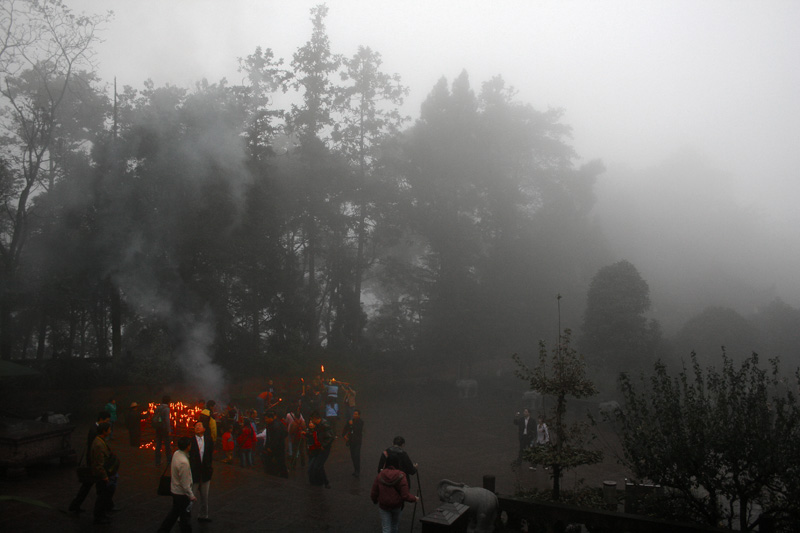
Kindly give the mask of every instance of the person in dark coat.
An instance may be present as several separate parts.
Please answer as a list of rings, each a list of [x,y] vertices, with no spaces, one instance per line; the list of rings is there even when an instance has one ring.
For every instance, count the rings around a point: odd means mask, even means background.
[[[86,465],[90,467],[90,457],[91,445],[98,433],[98,428],[101,423],[110,421],[110,414],[106,411],[102,411],[98,413],[96,422],[90,428],[87,434],[86,446],[84,455],[86,460]],[[70,504],[68,510],[73,513],[79,513],[85,511],[80,507],[95,484],[93,478],[82,482],[78,492]]]
[[[127,413],[125,421],[127,429],[129,433],[129,438],[130,446],[137,448],[141,445],[141,421],[145,418],[141,408],[137,402],[132,402]]]
[[[90,452],[90,466],[95,479],[95,484],[97,497],[94,508],[94,524],[109,524],[111,520],[107,513],[114,512],[113,498],[116,488],[118,476],[119,461],[114,455],[108,442],[110,440],[111,428],[111,422],[102,422],[97,429],[97,435],[93,441]]]
[[[412,461],[403,447],[405,443],[405,439],[401,436],[396,436],[393,440],[393,445],[385,450],[381,455],[378,467],[378,472],[385,468],[387,459],[391,456],[395,455],[398,459],[398,468],[406,474],[409,487],[411,486],[411,476],[416,474],[418,464]]]
[[[526,407],[523,412],[521,417],[519,411],[512,422],[517,426],[518,430],[519,449],[518,456],[515,462],[516,466],[522,464],[523,450],[528,449],[536,436],[536,426],[534,421],[531,417],[529,411]]]
[[[206,429],[202,422],[198,421],[195,425],[195,438],[191,439],[189,454],[189,461],[191,470],[192,482],[192,493],[198,498],[200,505],[198,521],[205,522],[210,522],[209,513],[209,495],[210,483],[213,473],[213,466],[212,462],[214,447],[214,441],[206,435]]]
[[[342,433],[346,443],[350,450],[350,454],[354,470],[353,477],[360,477],[360,454],[363,437],[363,433],[364,423],[360,416],[360,410],[357,409],[352,412],[352,418],[346,423]]]
[[[287,429],[282,419],[276,416],[274,411],[268,411],[265,418],[266,426],[266,431],[265,452],[266,458],[265,465],[267,473],[285,478],[288,478],[288,471],[286,463],[286,453],[285,444],[288,433]]]
[[[171,446],[171,439],[170,435],[173,429],[173,424],[170,417],[170,397],[166,394],[162,399],[162,403],[156,408],[151,419],[152,426],[155,431],[155,462],[156,466],[160,466],[161,462],[161,450],[163,448],[168,464],[171,460],[172,451]]]

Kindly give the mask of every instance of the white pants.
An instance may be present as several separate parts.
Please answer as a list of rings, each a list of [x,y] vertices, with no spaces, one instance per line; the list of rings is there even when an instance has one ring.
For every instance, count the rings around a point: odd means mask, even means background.
[[[210,481],[206,481],[201,483],[194,483],[192,488],[193,492],[199,503],[199,517],[208,518],[209,512],[208,502],[210,485]]]

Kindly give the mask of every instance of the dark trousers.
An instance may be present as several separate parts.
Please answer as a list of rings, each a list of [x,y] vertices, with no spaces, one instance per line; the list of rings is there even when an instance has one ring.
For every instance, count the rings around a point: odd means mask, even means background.
[[[327,485],[329,482],[324,467],[330,453],[330,448],[322,448],[309,462],[309,481],[311,485]]]
[[[268,451],[264,451],[265,464],[266,472],[269,474],[281,477],[288,478],[288,471],[286,463],[286,456],[285,449],[282,445],[280,448],[272,448]]]
[[[90,482],[86,483],[82,483],[77,494],[70,504],[69,509],[71,511],[77,511],[85,500],[89,493],[91,489],[95,484],[95,482]]]
[[[350,442],[350,454],[355,474],[358,475],[360,474],[360,459],[361,443],[354,443]]]
[[[519,451],[517,460],[517,464],[521,464],[523,457],[523,451],[530,446],[532,439],[533,435],[521,435],[519,438]]]
[[[100,480],[95,483],[97,494],[93,513],[95,519],[106,517],[113,508],[113,496],[115,491],[116,485],[110,478],[108,481]]]
[[[161,451],[162,445],[168,462],[170,462],[172,453],[171,448],[170,436],[167,430],[156,429],[155,436],[155,465],[161,465]]]
[[[190,521],[191,519],[191,502],[188,496],[184,495],[178,495],[172,494],[172,506],[169,513],[163,521],[158,529],[158,533],[167,533],[171,531],[176,521],[179,521],[180,531],[183,533],[190,533],[192,530]]]

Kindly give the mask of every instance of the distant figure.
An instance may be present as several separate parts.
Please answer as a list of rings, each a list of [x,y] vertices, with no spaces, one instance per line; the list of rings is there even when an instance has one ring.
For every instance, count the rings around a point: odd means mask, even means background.
[[[171,468],[171,482],[172,504],[170,511],[158,529],[158,533],[169,533],[176,521],[180,522],[181,533],[191,533],[191,502],[197,501],[192,489],[193,482],[189,455],[190,437],[180,437],[177,443],[178,449],[172,461]]]
[[[371,490],[371,498],[374,504],[378,504],[383,533],[397,533],[404,501],[415,503],[418,498],[409,492],[409,484],[406,476],[399,468],[399,455],[391,455],[386,458],[384,466],[374,480]]]
[[[253,425],[247,417],[242,420],[242,429],[237,438],[237,443],[239,444],[240,454],[240,459],[241,467],[248,467],[254,465],[253,458],[253,449],[256,444],[257,438],[253,428]]]
[[[360,455],[363,437],[363,433],[364,423],[360,415],[360,410],[356,409],[353,413],[352,419],[346,423],[342,433],[346,444],[349,448],[354,471],[352,475],[355,477],[360,477]]]
[[[114,510],[113,497],[116,489],[118,477],[119,460],[113,453],[109,444],[111,429],[110,422],[103,422],[98,426],[97,435],[92,443],[90,464],[92,472],[96,481],[95,485],[97,494],[94,509],[94,524],[107,524],[111,522],[109,514]]]
[[[536,440],[535,442],[537,446],[544,446],[548,445],[550,441],[550,437],[548,428],[545,422],[544,417],[540,416],[538,417],[537,430]],[[548,470],[549,466],[548,465],[544,465],[545,470]]]
[[[265,466],[267,473],[288,479],[288,472],[286,462],[286,453],[285,444],[288,433],[283,421],[275,415],[275,411],[268,411],[265,419],[266,425],[265,460]]]
[[[212,441],[216,442],[217,438],[217,425],[214,413],[214,409],[217,403],[213,400],[209,400],[205,405],[205,408],[201,410],[198,420],[202,423],[206,430],[207,435]]]
[[[337,426],[339,415],[339,404],[335,400],[331,400],[330,396],[325,405],[325,418],[331,426],[331,429],[335,434]]]
[[[96,422],[91,427],[88,431],[85,452],[86,466],[91,466],[91,447],[94,440],[98,434],[98,428],[102,423],[109,422],[110,418],[110,414],[106,411],[102,411],[98,413]],[[72,513],[79,513],[84,511],[80,507],[95,484],[93,479],[82,482],[77,494],[70,504],[68,510]]]
[[[513,422],[518,428],[519,451],[518,456],[515,462],[517,466],[521,465],[523,457],[523,451],[530,446],[534,438],[534,425],[527,408],[523,410],[522,417],[518,411],[513,421]]]
[[[141,438],[141,422],[144,418],[142,411],[138,403],[134,401],[131,404],[125,419],[126,426],[129,434],[129,438],[130,446],[138,448],[140,446]]]
[[[307,447],[304,435],[306,428],[306,422],[301,410],[301,402],[298,401],[294,410],[287,413],[286,417],[289,447],[289,454],[291,458],[291,469],[294,470],[298,457],[300,460],[301,466],[305,467],[307,454],[306,447]]]
[[[233,422],[229,420],[224,423],[222,437],[222,447],[225,457],[221,462],[228,464],[232,463],[235,446],[235,440],[232,434],[232,430]]]
[[[335,439],[335,436],[328,422],[320,416],[319,412],[315,411],[310,414],[311,419],[308,425],[308,430],[306,433],[308,441],[309,467],[308,473],[309,477],[309,481],[311,485],[321,485],[331,489],[325,470],[325,464],[330,454],[332,445]]]
[[[112,397],[105,406],[104,410],[108,412],[110,415],[111,432],[108,440],[113,440],[114,429],[117,419],[117,406],[116,399]]]
[[[353,414],[356,409],[356,400],[357,392],[350,385],[342,383],[342,389],[345,394],[343,401],[345,408],[345,416],[344,420],[349,421],[353,416]]]
[[[171,448],[170,435],[172,428],[170,416],[170,397],[166,394],[162,399],[162,403],[155,409],[151,419],[151,424],[155,432],[155,462],[156,466],[160,466],[161,462],[161,449],[163,447],[167,462],[171,461],[172,452]]]
[[[405,439],[401,436],[396,436],[393,440],[393,445],[386,449],[381,455],[378,467],[379,472],[385,468],[387,460],[391,456],[397,456],[398,460],[398,468],[406,474],[409,486],[411,486],[411,476],[417,473],[418,463],[413,463],[409,456],[403,447],[405,443]]]
[[[258,394],[256,398],[258,403],[258,413],[259,417],[263,417],[271,404],[272,404],[275,394],[273,380],[267,380],[267,386],[265,390],[259,394]]]

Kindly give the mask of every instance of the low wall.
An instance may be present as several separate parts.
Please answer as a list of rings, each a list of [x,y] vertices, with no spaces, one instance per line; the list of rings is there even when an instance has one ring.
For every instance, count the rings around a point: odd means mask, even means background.
[[[730,532],[726,529],[690,524],[683,524],[641,516],[609,511],[596,510],[549,502],[540,502],[514,497],[498,495],[501,513],[505,512],[507,516],[506,531],[521,531],[522,520],[528,523],[528,532],[548,532],[564,531],[564,527],[569,524],[582,524],[593,533],[715,533]]]

